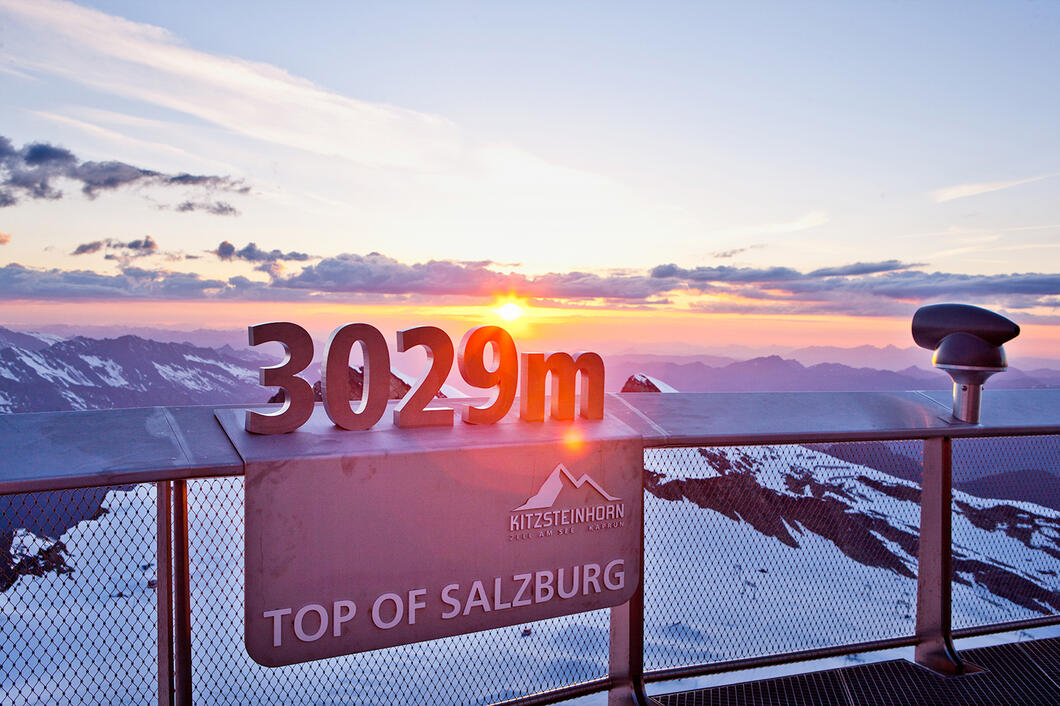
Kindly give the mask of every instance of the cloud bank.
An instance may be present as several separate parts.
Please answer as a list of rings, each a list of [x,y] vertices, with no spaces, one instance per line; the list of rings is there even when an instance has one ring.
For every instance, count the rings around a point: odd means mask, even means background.
[[[109,275],[83,270],[35,269],[14,263],[0,269],[0,299],[134,299],[167,300],[194,299],[284,301],[348,301],[351,295],[381,301],[445,302],[447,297],[469,297],[487,300],[510,293],[554,306],[582,305],[647,308],[673,307],[675,302],[694,311],[722,313],[855,315],[859,316],[905,316],[924,303],[954,300],[1037,314],[1060,306],[1060,273],[1022,273],[975,275],[921,271],[921,265],[893,260],[851,263],[804,272],[788,267],[684,267],[668,262],[645,271],[604,274],[576,271],[529,275],[505,270],[491,261],[434,260],[409,264],[379,253],[337,255],[304,265],[300,271],[285,276],[280,262],[312,259],[304,253],[263,250],[253,243],[239,249],[225,240],[214,253],[223,261],[244,261],[269,274],[268,282],[239,275],[224,280],[203,277],[196,273],[134,267],[126,256],[119,274]],[[95,241],[78,246],[78,255],[120,246],[122,253],[153,252],[157,245],[149,237],[139,241]]]
[[[250,190],[244,182],[228,176],[181,174],[169,174],[141,168],[117,161],[80,161],[70,150],[42,142],[27,143],[17,150],[8,138],[0,135],[0,207],[15,206],[23,200],[58,200],[65,196],[59,185],[65,180],[80,185],[82,195],[93,200],[104,192],[141,187],[184,188],[210,193],[216,191],[244,194]],[[220,215],[233,215],[237,213],[234,207],[223,202],[203,203],[186,201],[175,208],[179,211],[201,210]]]

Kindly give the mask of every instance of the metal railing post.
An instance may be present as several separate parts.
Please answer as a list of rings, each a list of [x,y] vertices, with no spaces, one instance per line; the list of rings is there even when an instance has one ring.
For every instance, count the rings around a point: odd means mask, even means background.
[[[638,583],[636,591],[629,602],[612,608],[610,612],[609,676],[608,706],[647,706],[652,703],[646,695],[644,683],[643,650],[644,603],[644,520],[642,511],[639,523],[640,531],[640,573],[635,578]]]
[[[915,663],[944,675],[956,675],[976,670],[961,660],[952,644],[951,617],[952,541],[951,537],[952,495],[951,439],[947,437],[935,437],[924,440],[920,531],[918,560]]]
[[[173,481],[173,559],[174,599],[173,603],[174,617],[174,686],[176,706],[192,706],[192,665],[190,611],[190,584],[187,489],[186,480]]]
[[[173,622],[172,600],[173,594],[172,571],[172,542],[171,485],[169,481],[156,482],[156,571],[158,702],[158,706],[174,706],[173,675],[173,640],[172,636]]]

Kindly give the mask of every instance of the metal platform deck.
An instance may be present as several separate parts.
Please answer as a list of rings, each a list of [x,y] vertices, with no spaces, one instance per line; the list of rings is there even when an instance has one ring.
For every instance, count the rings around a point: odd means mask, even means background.
[[[663,695],[652,697],[660,706],[946,706],[1017,706],[1060,705],[1060,637],[961,650],[960,654],[967,661],[981,667],[983,671],[945,679],[928,670],[902,659]]]

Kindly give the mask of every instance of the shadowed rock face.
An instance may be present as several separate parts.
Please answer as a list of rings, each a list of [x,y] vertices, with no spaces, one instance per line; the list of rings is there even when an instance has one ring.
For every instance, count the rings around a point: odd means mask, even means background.
[[[364,385],[363,372],[360,368],[349,367],[348,374],[351,400],[358,400],[362,398]],[[393,400],[402,399],[411,389],[410,385],[391,373],[390,382],[389,399]],[[322,384],[319,379],[313,385],[315,401],[319,402],[323,401]],[[271,403],[282,403],[286,398],[285,391],[281,388],[267,401]],[[447,396],[440,391],[434,396],[443,400]]]
[[[627,379],[620,391],[624,393],[639,392],[658,393],[662,391],[647,377],[642,375],[633,375]]]
[[[799,543],[788,527],[802,527],[831,541],[848,557],[863,564],[886,569],[910,578],[916,574],[872,532],[878,533],[894,541],[904,540],[915,548],[916,536],[891,527],[885,520],[847,513],[848,506],[839,500],[827,497],[786,495],[758,485],[753,473],[736,471],[714,477],[666,481],[648,470],[645,476],[645,487],[651,493],[669,500],[688,499],[700,507],[717,511],[735,521],[747,522],[762,534],[776,539],[793,548],[799,547]],[[793,483],[808,482],[795,479]]]
[[[16,583],[21,576],[42,576],[49,572],[58,575],[73,573],[74,569],[67,564],[64,555],[68,551],[63,541],[56,541],[45,547],[37,549],[33,554],[20,551],[13,551],[14,534],[10,532],[0,533],[0,593],[4,592]]]
[[[904,504],[904,516],[919,516],[920,489],[917,485],[851,464],[827,467],[828,472],[821,472],[822,464],[785,462],[776,452],[762,446],[753,454],[737,447],[697,450],[709,473],[701,468],[683,478],[646,469],[644,475],[645,489],[656,497],[671,501],[687,500],[704,509],[716,511],[733,521],[748,523],[761,534],[798,549],[803,530],[813,533],[834,544],[845,556],[864,565],[883,569],[911,579],[915,578],[918,549],[918,529],[887,515]],[[990,557],[955,543],[953,559],[953,581],[966,585],[977,585],[1021,607],[1046,615],[1060,610],[1060,593],[1052,589],[1050,580],[1056,573],[1013,566],[1006,557]],[[991,504],[961,494],[955,499],[954,516],[964,516],[978,530],[1005,535],[1031,550],[1060,560],[1060,518],[1000,501]],[[774,482],[763,482],[767,464]]]

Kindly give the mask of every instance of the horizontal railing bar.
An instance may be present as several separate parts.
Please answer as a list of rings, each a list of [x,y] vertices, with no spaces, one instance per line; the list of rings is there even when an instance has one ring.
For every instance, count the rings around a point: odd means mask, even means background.
[[[984,625],[952,630],[953,638],[966,638],[1044,627],[1060,625],[1060,615],[1055,615],[1016,621]]]
[[[609,394],[609,413],[643,435],[646,448],[907,440],[937,437],[962,438],[1060,434],[1060,390],[996,391],[986,399],[982,425],[956,423],[936,401],[921,393],[719,393]],[[0,460],[0,495],[44,491],[243,475],[242,460],[212,413],[219,407],[241,408],[247,405],[210,406],[164,407],[0,415],[0,446],[8,452]]]
[[[224,468],[190,468],[174,470],[140,473],[133,475],[101,475],[97,474],[73,476],[60,479],[51,478],[35,480],[0,481],[0,496],[7,495],[55,491],[144,484],[173,481],[233,477],[239,477],[245,475],[242,465]]]
[[[795,652],[741,659],[645,671],[645,682],[657,682],[780,665],[882,650],[913,646],[916,642],[915,635],[897,638],[842,645],[826,648],[817,648]],[[978,626],[952,630],[952,636],[957,639],[983,636],[1036,628],[1060,625],[1060,615]]]
[[[775,655],[765,655],[757,657],[652,670],[645,670],[644,679],[648,683],[674,680],[727,672],[741,671],[754,668],[774,666],[882,650],[913,646],[916,642],[915,636],[910,636],[806,650]]]
[[[697,435],[645,438],[644,448],[713,447],[779,445],[814,443],[919,440],[943,436],[950,438],[992,438],[1016,436],[1034,436],[1060,434],[1060,424],[1036,427],[988,428],[955,426],[942,432],[934,429],[915,430],[911,429],[856,432],[823,432],[762,435],[728,435],[724,437],[713,435]]]
[[[38,477],[0,478],[0,495],[38,492],[209,478],[242,476],[244,471],[242,463],[220,465],[193,465],[143,470],[105,470]],[[722,437],[711,435],[645,438],[645,448],[664,448],[781,445],[816,443],[917,440],[938,436],[938,432],[930,430],[882,430],[884,431],[836,433],[818,432],[799,434],[755,435]],[[974,438],[1047,435],[1060,434],[1060,425],[1046,425],[1033,428],[1002,428],[954,427],[944,435],[951,438]],[[119,446],[120,438],[113,442]]]
[[[500,702],[494,702],[491,706],[543,706],[561,701],[602,692],[610,687],[610,678],[605,677],[545,691]]]

